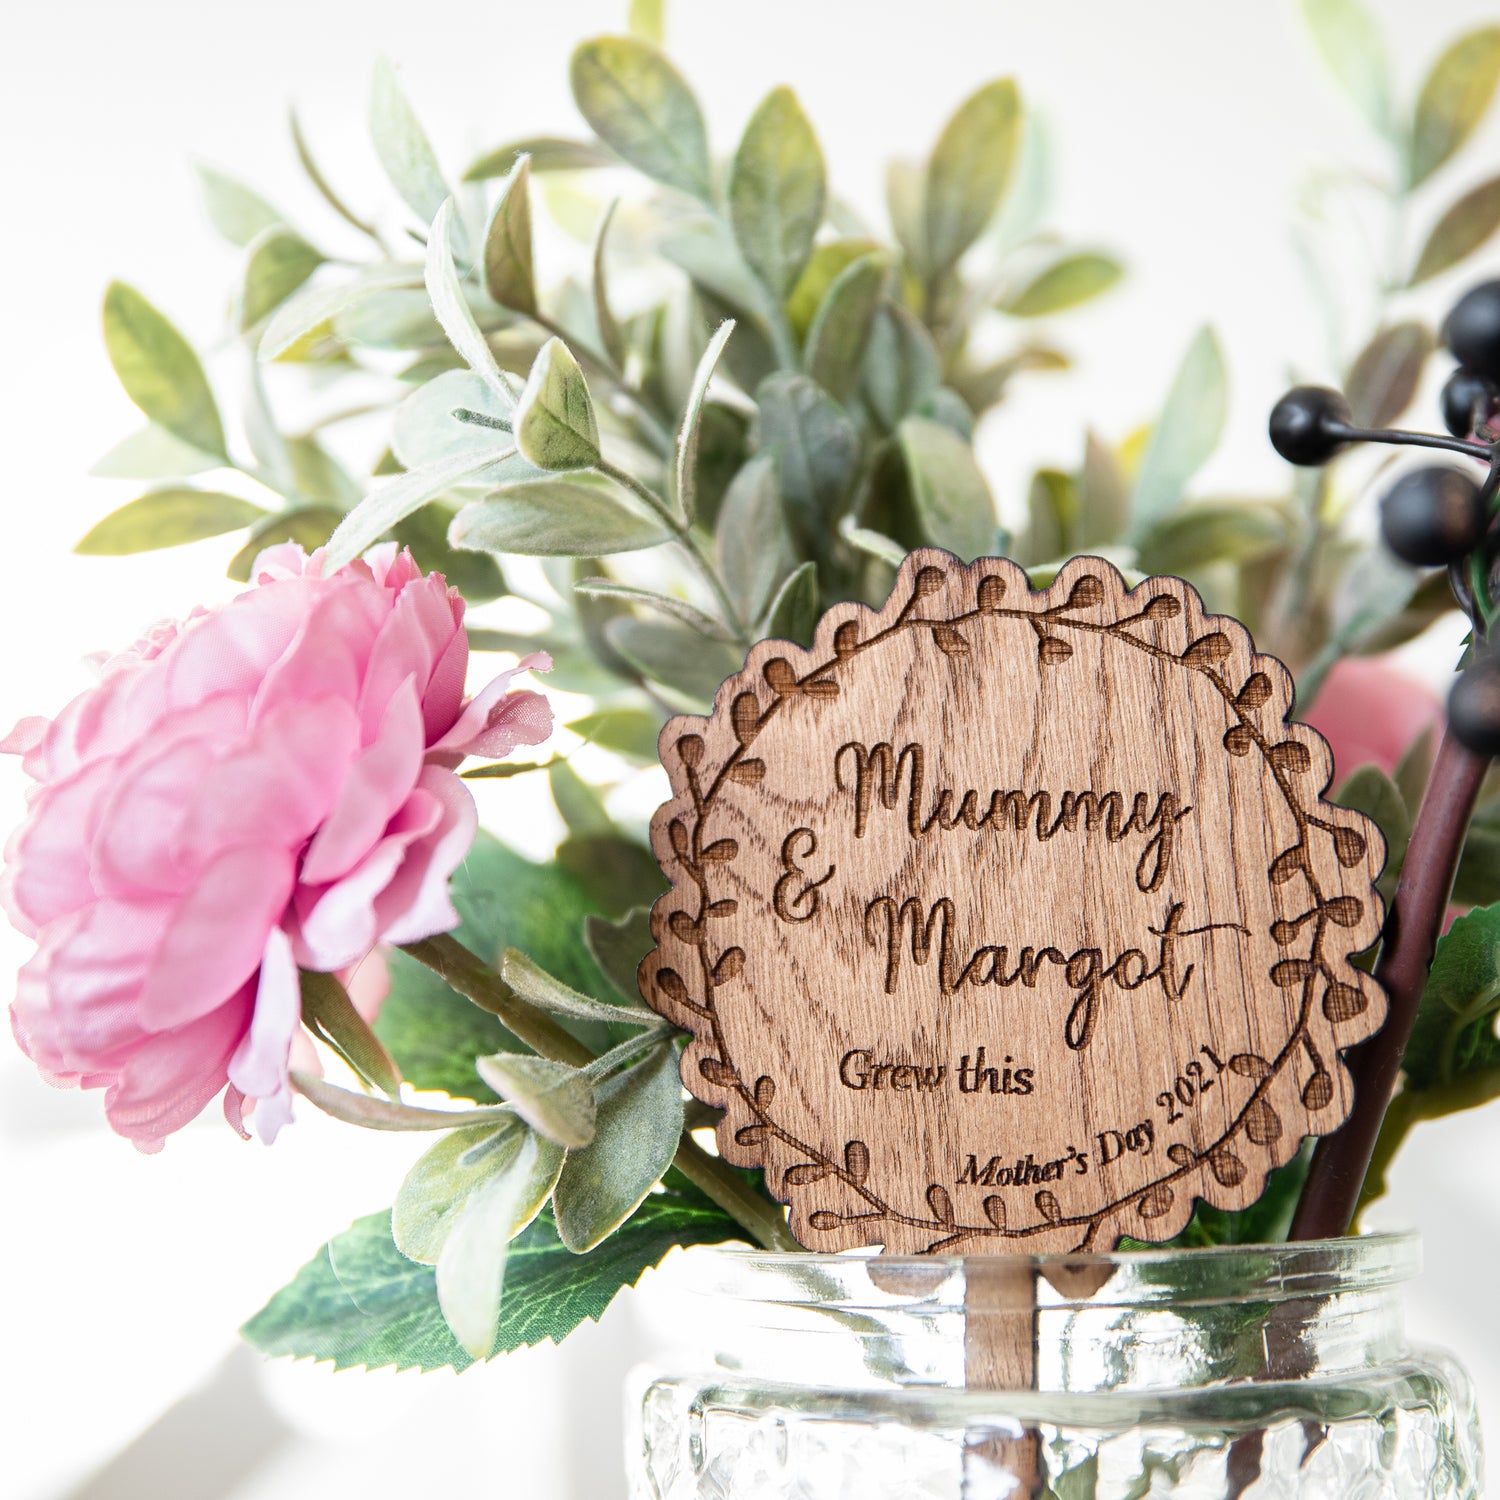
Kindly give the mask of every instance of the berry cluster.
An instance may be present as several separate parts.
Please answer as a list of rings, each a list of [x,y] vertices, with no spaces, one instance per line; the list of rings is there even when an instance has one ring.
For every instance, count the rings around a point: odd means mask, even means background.
[[[1480,478],[1454,465],[1432,465],[1410,470],[1397,479],[1380,503],[1382,539],[1395,555],[1418,567],[1448,567],[1457,599],[1474,624],[1474,650],[1449,699],[1451,732],[1469,749],[1488,756],[1500,753],[1500,660],[1488,636],[1498,608],[1488,595],[1492,565],[1500,556],[1500,528],[1491,517],[1500,475],[1500,432],[1491,424],[1500,419],[1500,279],[1474,287],[1455,304],[1443,326],[1443,342],[1459,363],[1442,391],[1442,413],[1449,435],[1357,428],[1343,394],[1325,387],[1296,387],[1280,399],[1270,415],[1269,434],[1276,451],[1294,465],[1315,466],[1326,463],[1354,442],[1377,442],[1450,450],[1480,461],[1489,472]]]

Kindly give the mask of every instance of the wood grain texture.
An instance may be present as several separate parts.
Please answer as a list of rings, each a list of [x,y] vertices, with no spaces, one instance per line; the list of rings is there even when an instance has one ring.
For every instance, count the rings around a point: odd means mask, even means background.
[[[671,720],[659,743],[674,794],[652,821],[653,848],[672,886],[652,910],[656,949],[640,966],[642,995],[690,1034],[682,1074],[693,1095],[723,1111],[718,1148],[734,1164],[762,1167],[801,1244],[820,1251],[880,1243],[890,1252],[977,1254],[1111,1248],[1122,1234],[1161,1241],[1182,1229],[1198,1196],[1226,1210],[1248,1206],[1305,1135],[1331,1132],[1347,1117],[1353,1090],[1339,1051],[1375,1032],[1385,1015],[1384,993],[1349,961],[1379,934],[1384,840],[1369,819],[1321,800],[1333,770],[1327,744],[1307,725],[1288,723],[1292,681],[1235,620],[1205,615],[1197,592],[1177,578],[1151,578],[1132,590],[1107,561],[1077,557],[1040,593],[1012,563],[923,550],[909,556],[883,609],[841,604],[822,618],[812,648],[762,641],[718,692],[712,716]]]

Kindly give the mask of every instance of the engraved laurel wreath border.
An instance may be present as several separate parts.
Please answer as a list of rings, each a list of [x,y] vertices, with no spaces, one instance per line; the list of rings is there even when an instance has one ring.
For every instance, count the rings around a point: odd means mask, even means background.
[[[1290,725],[1291,678],[1279,660],[1256,653],[1247,629],[1231,617],[1208,616],[1192,586],[1173,577],[1148,578],[1131,591],[1114,565],[1097,557],[1073,558],[1045,590],[1032,591],[1023,570],[1006,559],[986,558],[967,565],[938,549],[921,549],[904,560],[886,606],[837,605],[820,620],[811,651],[778,640],[756,644],[743,669],[719,687],[712,718],[679,716],[665,726],[659,744],[675,795],[652,819],[652,846],[672,884],[652,909],[653,950],[640,964],[640,989],[651,1006],[693,1036],[681,1062],[684,1084],[696,1098],[725,1112],[717,1127],[720,1154],[737,1166],[766,1167],[766,1142],[774,1138],[796,1159],[768,1189],[792,1208],[792,1232],[806,1245],[814,1233],[826,1248],[847,1248],[897,1239],[933,1236],[917,1253],[999,1250],[1001,1243],[1077,1228],[1076,1249],[1109,1250],[1120,1232],[1101,1242],[1100,1227],[1133,1206],[1135,1238],[1166,1240],[1186,1225],[1196,1196],[1223,1208],[1259,1197],[1268,1172],[1294,1155],[1303,1131],[1286,1133],[1268,1095],[1300,1048],[1315,1069],[1299,1096],[1307,1114],[1322,1113],[1353,1091],[1339,1053],[1377,1030],[1385,1017],[1386,998],[1374,980],[1347,961],[1375,940],[1384,914],[1380,894],[1324,896],[1307,851],[1311,837],[1328,836],[1341,867],[1359,866],[1373,847],[1376,873],[1384,857],[1384,838],[1368,817],[1323,801],[1333,764],[1325,741],[1307,725]],[[990,619],[1023,619],[1033,628],[1042,664],[1058,664],[1073,654],[1065,633],[1099,633],[1204,676],[1222,696],[1232,721],[1222,740],[1230,755],[1260,754],[1294,819],[1298,840],[1275,857],[1266,874],[1274,885],[1302,878],[1310,905],[1298,918],[1272,923],[1271,938],[1286,953],[1269,970],[1274,985],[1302,990],[1297,1021],[1275,1059],[1236,1053],[1227,1065],[1256,1083],[1251,1096],[1220,1137],[1199,1153],[1178,1142],[1168,1149],[1169,1172],[1090,1213],[1065,1217],[1049,1189],[1035,1193],[1036,1222],[1009,1226],[1000,1196],[984,1199],[985,1224],[959,1223],[945,1187],[929,1184],[924,1213],[904,1213],[872,1188],[870,1152],[862,1141],[847,1142],[841,1162],[792,1134],[774,1118],[775,1080],[763,1074],[747,1084],[729,1052],[716,1005],[717,991],[739,980],[746,957],[740,947],[715,948],[712,924],[737,910],[734,898],[713,893],[714,875],[739,855],[734,838],[708,838],[708,818],[726,785],[755,785],[765,776],[764,762],[748,753],[761,730],[789,699],[837,697],[839,673],[866,651],[904,630],[926,629],[949,659],[970,654],[961,626]],[[947,590],[953,574],[972,584],[973,608],[938,618],[922,612],[921,601]],[[803,1206],[798,1191],[831,1179],[864,1206],[855,1213]],[[727,711],[736,745],[719,766],[705,766],[705,733]],[[1181,617],[1187,639],[1180,651],[1130,631],[1129,626]],[[1338,1037],[1326,1063],[1310,1035],[1315,999]],[[1238,1136],[1271,1153],[1267,1166],[1246,1166],[1232,1148]],[[1236,688],[1225,672],[1239,645],[1249,656],[1250,671]],[[1348,933],[1339,953],[1326,952],[1326,939],[1336,927]],[[1311,931],[1304,956],[1289,951],[1305,927]],[[1116,605],[1113,619],[1089,618],[1106,601]],[[667,946],[696,962],[667,965]],[[1347,1116],[1335,1111],[1318,1134],[1337,1128]],[[1193,1175],[1199,1179],[1192,1194],[1173,1189]],[[1318,792],[1308,799],[1302,791],[1315,771]],[[1236,1192],[1249,1176],[1255,1189],[1248,1200]],[[1344,1088],[1335,1089],[1328,1067],[1344,1073]]]

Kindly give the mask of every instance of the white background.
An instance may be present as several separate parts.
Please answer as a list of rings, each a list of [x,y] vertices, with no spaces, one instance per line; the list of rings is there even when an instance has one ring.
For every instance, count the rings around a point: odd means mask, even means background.
[[[450,171],[480,148],[521,134],[578,129],[564,82],[571,43],[623,23],[624,0],[396,5],[390,0],[58,0],[18,3],[0,18],[0,124],[6,231],[0,242],[4,479],[0,718],[53,711],[84,683],[83,653],[125,643],[149,620],[222,595],[227,541],[124,562],[71,556],[71,543],[129,491],[84,477],[90,462],[139,422],[111,376],[98,339],[98,300],[113,275],[139,285],[202,345],[219,341],[235,260],[203,221],[189,172],[190,154],[244,177],[311,228],[320,224],[285,139],[285,105],[295,98],[325,163],[357,204],[373,203],[378,183],[363,132],[365,87],[374,55],[391,54]],[[8,1045],[0,1045],[0,1212],[4,1297],[3,1491],[24,1500],[70,1495],[97,1500],[406,1492],[600,1499],[618,1494],[618,1377],[650,1341],[641,1307],[623,1305],[560,1351],[535,1351],[461,1377],[334,1376],[306,1366],[262,1366],[234,1344],[233,1329],[330,1234],[389,1200],[414,1146],[304,1118],[269,1152],[206,1120],[148,1160],[102,1129],[97,1098],[52,1093]],[[1053,123],[1061,176],[1055,219],[1073,236],[1117,249],[1131,265],[1128,285],[1056,332],[1083,360],[1076,375],[1035,380],[985,430],[982,453],[1007,510],[1036,463],[1073,464],[1085,421],[1117,439],[1150,416],[1193,329],[1210,320],[1222,336],[1234,379],[1228,439],[1201,482],[1205,494],[1279,489],[1285,473],[1262,439],[1265,412],[1291,371],[1325,379],[1322,338],[1285,234],[1299,182],[1330,159],[1380,165],[1353,113],[1326,80],[1288,2],[1206,6],[1195,0],[1075,0],[1067,5],[994,1],[698,0],[673,14],[670,47],[700,91],[720,153],[772,83],[798,89],[845,196],[878,217],[882,162],[923,151],[952,106],[981,80],[1013,71]],[[1398,1164],[1382,1221],[1423,1226],[1430,1270],[1409,1301],[1414,1332],[1457,1349],[1476,1376],[1492,1431],[1500,1432],[1500,1316],[1493,1290],[1500,1118],[1430,1125]],[[1421,67],[1454,33],[1496,14],[1479,0],[1375,0],[1409,100]],[[1496,168],[1500,129],[1493,120],[1418,219]],[[546,842],[549,826],[515,807],[496,811],[530,847]],[[0,824],[19,818],[21,778],[0,765]],[[1437,315],[1456,288],[1440,281],[1413,304]],[[0,972],[9,977],[28,950],[0,934]],[[1415,658],[1441,680],[1441,650]],[[1436,423],[1430,391],[1416,417]]]

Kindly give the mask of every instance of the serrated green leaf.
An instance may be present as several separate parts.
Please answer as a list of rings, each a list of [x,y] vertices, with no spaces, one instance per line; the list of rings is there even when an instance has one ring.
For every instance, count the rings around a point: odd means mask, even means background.
[[[431,224],[449,193],[436,155],[397,79],[394,67],[384,56],[376,61],[372,76],[368,121],[372,143],[389,182],[425,226]]]
[[[804,552],[824,552],[851,492],[856,473],[860,447],[858,432],[848,414],[807,376],[782,372],[768,377],[755,391],[759,409],[761,449],[776,456],[778,481],[785,513]]]
[[[267,516],[265,509],[230,494],[183,487],[169,487],[148,492],[107,515],[79,540],[73,551],[82,555],[119,556],[176,546],[241,529]]]
[[[716,527],[716,551],[727,588],[742,619],[758,619],[776,587],[799,562],[783,517],[776,454],[760,453],[743,465],[731,482],[723,498]]]
[[[587,384],[575,358],[559,338],[550,338],[542,348],[534,362],[514,414],[515,437],[522,455],[540,468],[550,470],[586,469],[600,460],[599,433]]]
[[[530,315],[537,311],[529,189],[531,160],[523,155],[518,160],[500,190],[486,234],[484,249],[484,273],[486,287],[492,299],[502,306]]]
[[[1409,149],[1408,182],[1413,187],[1423,182],[1463,145],[1490,107],[1500,77],[1500,27],[1488,26],[1469,32],[1452,43],[1438,58],[1424,81],[1414,111]]]
[[[654,46],[633,37],[603,37],[582,43],[574,52],[570,68],[570,80],[575,103],[596,134],[618,155],[650,177],[708,202],[711,198],[711,178],[706,129],[697,101],[679,73]]]
[[[1111,257],[1097,252],[1084,252],[1064,257],[1046,268],[1024,286],[999,302],[1000,310],[1014,317],[1025,318],[1041,317],[1076,306],[1101,294],[1117,283],[1124,273],[1121,265]]]
[[[1500,1042],[1495,1033],[1495,1015],[1500,1006],[1500,906],[1480,907],[1456,919],[1438,942],[1412,1034],[1402,1063],[1407,1088],[1418,1091],[1441,1089],[1470,1074],[1500,1066]]]
[[[217,406],[197,355],[171,322],[134,288],[117,281],[109,285],[103,303],[104,341],[110,362],[127,395],[151,421],[202,452],[223,456],[225,450],[224,433]]]
[[[656,546],[670,539],[672,532],[660,518],[646,511],[630,494],[605,476],[581,472],[508,483],[461,510],[450,527],[449,542],[461,549],[534,556],[597,557]]]
[[[945,125],[928,161],[924,182],[923,207],[926,271],[934,276],[947,272],[979,236],[999,206],[1009,181],[1018,148],[1022,121],[1021,101],[1014,81],[1007,79],[988,83],[968,98]]]
[[[657,759],[657,743],[663,720],[661,713],[629,707],[600,710],[569,722],[565,727],[589,742],[643,764],[654,764]]]
[[[659,1044],[639,1063],[601,1084],[597,1089],[598,1107],[595,1138],[589,1146],[569,1154],[552,1198],[559,1236],[568,1249],[581,1254],[593,1249],[633,1213],[671,1165],[683,1127],[683,1102],[676,1047],[669,1042]]]
[[[1421,324],[1410,320],[1378,330],[1354,361],[1343,386],[1357,427],[1384,427],[1395,421],[1414,399],[1426,358],[1433,351],[1434,341],[1431,331]]]
[[[477,1069],[487,1085],[509,1103],[523,1120],[547,1140],[567,1149],[585,1146],[594,1136],[596,1104],[593,1087],[586,1073],[568,1065],[541,1057],[514,1053],[499,1053],[476,1060]]]
[[[575,1019],[637,1028],[660,1029],[668,1025],[660,1017],[640,1004],[624,1006],[585,995],[556,979],[518,950],[510,949],[501,958],[501,977],[522,998],[555,1014],[569,1016]],[[603,919],[590,917],[586,923],[603,923]],[[595,930],[586,924],[586,931]]]
[[[908,417],[899,424],[897,434],[908,476],[908,484],[917,519],[926,542],[957,554],[966,563],[993,550],[998,522],[993,499],[968,443],[946,426],[922,417]]]
[[[825,167],[818,141],[794,93],[784,86],[773,90],[753,113],[731,163],[727,191],[731,224],[744,258],[769,289],[777,303],[784,302],[806,266],[823,216],[826,193]]]
[[[488,151],[474,161],[464,172],[462,181],[477,182],[505,176],[511,172],[522,155],[530,157],[532,171],[537,173],[568,172],[615,165],[617,158],[593,143],[548,136],[526,138]]]
[[[324,262],[325,256],[293,230],[277,225],[266,229],[250,246],[240,293],[239,324],[241,331],[250,331],[301,287]]]
[[[675,622],[623,617],[610,621],[605,630],[606,640],[619,655],[647,678],[675,691],[694,705],[707,705],[721,682],[743,665],[743,655],[727,644],[706,639],[703,635]]]
[[[806,340],[805,366],[810,376],[839,401],[847,400],[857,384],[887,275],[886,257],[879,253],[859,257],[844,268],[832,281],[810,324]]]
[[[267,228],[283,222],[283,216],[259,194],[234,178],[204,163],[194,163],[207,215],[217,232],[233,245],[245,247]]]
[[[1392,131],[1392,85],[1390,61],[1376,20],[1359,0],[1303,0],[1302,11],[1322,60],[1354,105],[1374,129],[1386,135]]]
[[[802,564],[788,575],[769,606],[757,634],[761,638],[788,640],[804,646],[810,646],[818,617],[819,592],[817,566],[811,561]]]
[[[1453,267],[1484,245],[1500,227],[1500,177],[1492,177],[1464,194],[1442,215],[1428,236],[1409,281],[1414,286]]]
[[[305,286],[284,302],[270,318],[257,346],[257,356],[263,362],[269,362],[287,354],[313,331],[362,301],[389,291],[420,287],[423,279],[421,267],[397,265],[377,267],[359,272],[348,280],[332,285]]]

